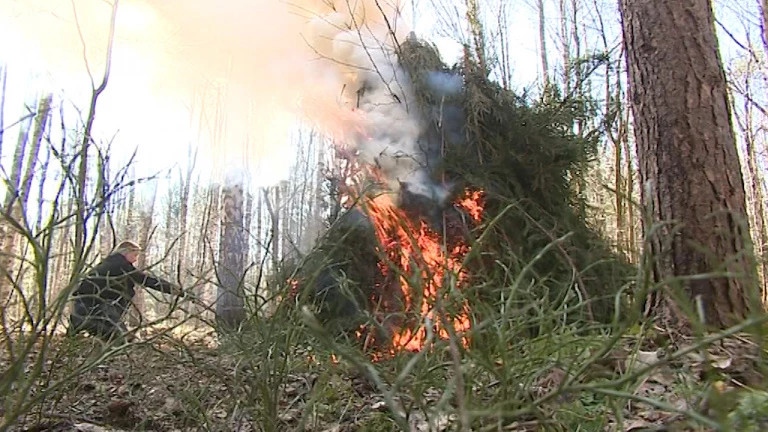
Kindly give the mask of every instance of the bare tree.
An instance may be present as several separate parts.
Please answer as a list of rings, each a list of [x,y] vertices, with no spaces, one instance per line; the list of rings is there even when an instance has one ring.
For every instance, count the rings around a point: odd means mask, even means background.
[[[179,223],[179,230],[178,234],[179,238],[178,255],[178,268],[185,269],[187,261],[188,226],[190,193],[193,174],[197,158],[197,150],[193,155],[191,147],[188,156],[188,165],[185,176],[182,180],[179,213],[178,217]]]
[[[549,70],[548,57],[546,40],[547,38],[546,29],[545,6],[544,0],[537,0],[539,35],[539,43],[541,67],[541,72],[545,90],[550,85]]]
[[[29,223],[26,219],[26,209],[38,159],[39,152],[50,114],[52,95],[48,94],[40,99],[33,120],[31,136],[29,129],[24,128],[20,131],[11,169],[11,176],[7,184],[7,190],[3,205],[3,222],[2,254],[0,258],[0,265],[2,272],[0,283],[0,303],[4,309],[10,300],[14,286],[20,286],[20,278],[23,260],[16,259],[23,250],[19,245],[21,230],[29,231]]]
[[[85,60],[91,82],[92,90],[91,97],[78,156],[80,160],[77,179],[77,205],[75,229],[75,257],[76,263],[73,270],[78,273],[85,255],[86,237],[87,190],[85,185],[87,184],[89,148],[93,142],[92,133],[98,101],[101,95],[106,89],[109,81],[112,58],[112,52],[114,43],[119,0],[114,0],[109,28],[109,33],[106,50],[106,61],[102,79],[100,83],[96,85],[87,60]],[[85,43],[81,33],[81,42]]]

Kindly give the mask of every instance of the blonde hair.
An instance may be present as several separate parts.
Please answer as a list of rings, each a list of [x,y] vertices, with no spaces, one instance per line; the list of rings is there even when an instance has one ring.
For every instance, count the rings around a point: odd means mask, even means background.
[[[136,252],[141,251],[141,247],[136,243],[132,241],[123,241],[115,247],[112,253],[117,253],[124,254],[132,252]]]

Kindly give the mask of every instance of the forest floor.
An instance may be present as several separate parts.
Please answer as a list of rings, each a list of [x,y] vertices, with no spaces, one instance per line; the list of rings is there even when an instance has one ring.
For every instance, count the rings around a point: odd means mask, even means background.
[[[9,430],[37,432],[150,430],[157,431],[207,430],[214,431],[291,430],[314,431],[383,431],[403,429],[394,422],[390,405],[374,382],[349,363],[326,354],[313,354],[311,348],[297,346],[290,359],[267,352],[251,353],[215,346],[213,335],[200,333],[182,338],[160,337],[115,350],[85,336],[71,339],[56,336],[45,350],[38,343],[28,356],[24,371],[31,384],[22,409],[12,407],[24,389],[12,390],[0,412],[8,422],[12,411],[23,413]],[[630,342],[596,362],[591,369],[614,374],[628,373],[630,357],[640,366],[656,362],[660,365],[637,379],[626,390],[629,397],[606,399],[598,396],[611,396],[607,389],[545,397],[563,385],[567,372],[555,367],[543,373],[527,391],[533,400],[547,401],[515,418],[489,414],[476,430],[528,431],[539,430],[632,431],[651,430],[718,430],[713,424],[718,421],[741,421],[739,430],[760,430],[768,424],[768,398],[764,392],[749,392],[762,397],[744,402],[745,388],[762,386],[755,347],[748,339],[738,336],[714,344],[706,351],[695,351],[673,362],[665,362],[662,350],[630,351]],[[409,407],[405,417],[411,431],[456,430],[461,410],[453,409],[455,397],[441,404],[447,383],[436,381],[421,391],[422,401],[414,400],[413,393],[394,395],[400,406]],[[490,392],[504,392],[492,379],[467,384],[469,398],[480,400]],[[402,368],[402,362],[382,361],[373,364],[384,378]],[[11,371],[7,352],[0,355],[0,370]],[[737,410],[747,417],[752,426],[733,417]],[[422,410],[429,404],[444,407],[434,411]]]

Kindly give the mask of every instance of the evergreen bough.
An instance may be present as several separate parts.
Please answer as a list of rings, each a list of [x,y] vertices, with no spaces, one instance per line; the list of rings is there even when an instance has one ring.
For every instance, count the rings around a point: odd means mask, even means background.
[[[469,280],[462,292],[470,300],[474,318],[482,320],[483,303],[496,302],[508,295],[511,283],[525,270],[523,287],[514,290],[515,296],[510,303],[521,313],[535,314],[541,308],[564,310],[563,304],[579,305],[568,312],[568,320],[608,322],[613,318],[617,295],[637,271],[586,221],[575,185],[584,176],[588,163],[596,157],[599,134],[576,134],[574,125],[590,115],[587,101],[557,96],[553,91],[538,101],[529,101],[492,81],[470,59],[450,68],[442,62],[435,47],[410,37],[399,47],[398,58],[410,77],[415,100],[403,102],[422,116],[429,126],[423,137],[428,166],[435,180],[447,181],[457,194],[467,189],[483,191],[485,207],[481,226],[469,227],[475,238],[488,229],[481,242],[471,245],[475,250],[468,264]],[[366,317],[358,312],[372,309],[370,302],[374,286],[382,282],[373,226],[355,209],[331,222],[329,230],[313,251],[290,271],[299,282],[301,298],[322,304],[317,308],[320,319],[341,330],[354,331]],[[534,332],[544,331],[547,324],[542,323]]]

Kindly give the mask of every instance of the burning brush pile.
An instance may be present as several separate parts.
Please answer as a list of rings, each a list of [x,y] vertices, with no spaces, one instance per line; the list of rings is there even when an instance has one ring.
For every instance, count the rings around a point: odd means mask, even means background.
[[[475,342],[472,325],[482,320],[485,306],[503,301],[524,313],[529,305],[556,307],[577,298],[586,305],[569,319],[605,320],[611,317],[613,297],[631,270],[580,217],[569,180],[575,177],[596,146],[571,133],[580,111],[571,104],[530,104],[489,80],[468,55],[466,62],[449,69],[434,48],[410,34],[392,50],[364,51],[351,58],[369,67],[345,71],[346,112],[340,116],[344,135],[339,141],[337,155],[344,161],[346,176],[333,179],[342,212],[331,218],[326,234],[297,268],[286,269],[301,301],[314,303],[319,318],[332,330],[351,336],[376,356],[403,351],[420,351],[430,337],[435,340],[451,338],[467,346]],[[537,290],[517,290],[516,299],[503,298],[514,278],[526,268],[527,280],[537,280]],[[542,255],[541,251],[568,232],[570,236]],[[338,35],[330,35],[329,40],[344,39]]]

